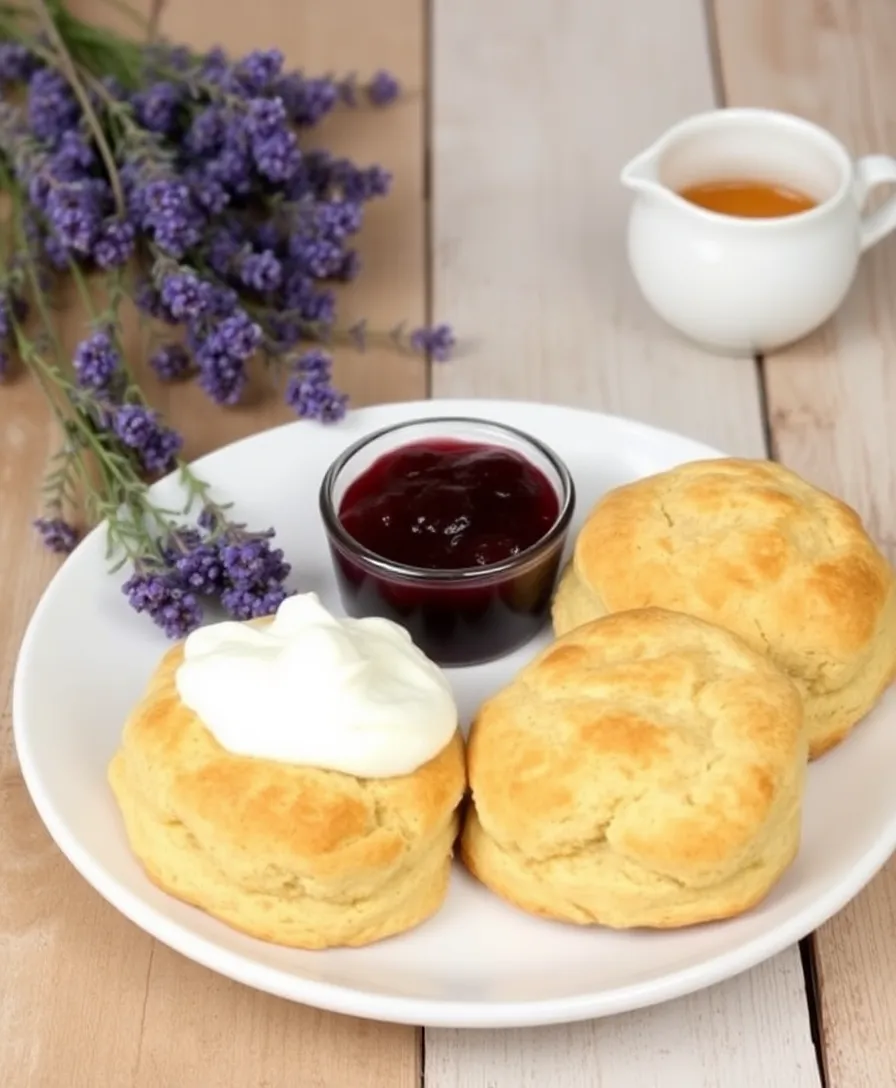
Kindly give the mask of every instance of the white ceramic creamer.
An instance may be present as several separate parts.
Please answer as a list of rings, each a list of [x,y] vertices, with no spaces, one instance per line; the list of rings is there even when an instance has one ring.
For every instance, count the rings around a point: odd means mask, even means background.
[[[852,282],[862,253],[896,228],[896,195],[870,214],[862,213],[869,192],[878,185],[896,182],[896,158],[872,154],[854,161],[840,142],[827,131],[803,119],[768,109],[717,109],[680,122],[624,168],[621,182],[635,193],[628,226],[628,256],[635,279],[647,301],[667,323],[711,351],[737,355],[768,352],[801,338],[827,320],[841,303]],[[781,185],[806,194],[817,206],[797,214],[772,218],[735,217],[707,210],[683,199],[678,192],[692,185],[727,180],[750,180]]]

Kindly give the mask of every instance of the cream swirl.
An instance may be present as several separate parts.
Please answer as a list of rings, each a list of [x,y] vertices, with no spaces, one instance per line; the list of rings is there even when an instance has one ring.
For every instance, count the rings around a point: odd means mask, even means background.
[[[434,757],[448,744],[457,726],[457,711],[450,686],[439,668],[417,648],[404,628],[384,618],[340,619],[327,611],[313,592],[285,599],[270,623],[260,626],[229,621],[200,628],[188,636],[175,682],[182,702],[194,712],[224,748],[235,754],[338,771],[360,777],[379,778],[409,774]]]

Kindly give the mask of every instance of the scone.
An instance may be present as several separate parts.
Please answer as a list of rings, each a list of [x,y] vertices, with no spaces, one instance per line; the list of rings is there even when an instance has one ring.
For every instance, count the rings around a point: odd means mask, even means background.
[[[458,731],[437,754],[412,773],[394,777],[369,777],[238,754],[224,748],[180,696],[175,679],[185,651],[182,644],[168,651],[125,727],[121,747],[110,764],[109,780],[123,816],[131,847],[151,879],[162,889],[248,934],[274,943],[308,949],[363,945],[412,928],[437,911],[446,895],[460,804],[466,785],[463,743]]]
[[[472,796],[462,836],[461,857],[471,872],[498,895],[529,912],[552,919],[617,928],[683,926],[738,915],[763,899],[796,855],[799,846],[807,745],[801,697],[792,682],[770,661],[730,633],[683,614],[649,608],[621,613],[580,626],[546,649],[478,712],[468,743],[468,767]]]
[[[553,606],[554,630],[559,636],[584,622],[609,613],[650,606],[679,610],[729,629],[769,656],[793,679],[804,698],[812,758],[836,745],[874,705],[896,673],[896,591],[892,569],[866,532],[856,512],[775,462],[722,459],[691,463],[610,491],[592,510],[576,542],[573,559],[562,575]]]

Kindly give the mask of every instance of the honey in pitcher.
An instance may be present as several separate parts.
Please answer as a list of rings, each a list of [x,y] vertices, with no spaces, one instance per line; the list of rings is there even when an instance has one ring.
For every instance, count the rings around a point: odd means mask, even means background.
[[[795,215],[814,208],[817,202],[800,191],[782,185],[751,180],[726,179],[706,182],[689,186],[679,191],[679,195],[689,202],[715,213],[734,217],[755,218],[774,218]]]

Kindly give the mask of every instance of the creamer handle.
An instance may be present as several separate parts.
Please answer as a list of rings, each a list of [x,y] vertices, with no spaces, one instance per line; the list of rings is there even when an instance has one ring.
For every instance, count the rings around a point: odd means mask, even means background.
[[[857,160],[855,165],[856,177],[856,197],[861,208],[874,188],[884,184],[896,184],[896,159],[886,155],[868,155]],[[896,228],[896,195],[891,195],[883,204],[874,211],[862,217],[860,243],[863,252],[876,244]]]

